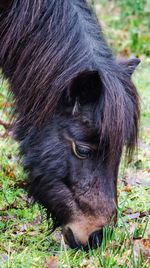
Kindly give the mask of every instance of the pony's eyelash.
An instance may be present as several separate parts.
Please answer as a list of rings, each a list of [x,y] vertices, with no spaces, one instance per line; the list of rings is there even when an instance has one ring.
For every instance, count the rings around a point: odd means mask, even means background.
[[[84,160],[90,157],[94,152],[95,147],[93,146],[81,143],[75,143],[73,140],[72,142],[72,148],[73,152],[77,158],[82,159],[80,160]]]

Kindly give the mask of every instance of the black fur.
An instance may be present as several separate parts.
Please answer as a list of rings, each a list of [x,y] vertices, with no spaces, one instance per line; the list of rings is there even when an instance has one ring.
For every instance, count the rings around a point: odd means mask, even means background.
[[[58,225],[64,225],[72,220],[77,210],[91,215],[97,209],[99,215],[110,217],[116,210],[112,200],[116,199],[117,172],[123,147],[125,144],[129,152],[133,150],[137,141],[139,113],[139,104],[137,91],[131,80],[131,76],[139,61],[135,59],[123,62],[118,62],[109,49],[97,20],[88,6],[85,0],[13,0],[7,2],[7,6],[2,2],[0,17],[0,65],[6,78],[10,81],[10,88],[16,102],[16,139],[21,142],[21,151],[24,156],[24,166],[29,175],[29,193],[46,208]],[[70,140],[96,145],[97,150],[86,160],[78,160],[73,153]],[[77,99],[79,103],[78,111],[74,114]]]

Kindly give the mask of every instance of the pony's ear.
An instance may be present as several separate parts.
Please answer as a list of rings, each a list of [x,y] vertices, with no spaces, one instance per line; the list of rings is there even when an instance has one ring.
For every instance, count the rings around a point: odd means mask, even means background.
[[[96,102],[99,99],[102,92],[102,84],[100,78],[100,77],[97,71],[86,71],[81,73],[75,78],[74,78],[69,89],[69,98],[72,104],[76,103],[76,110],[79,103],[81,106],[83,105]]]
[[[0,0],[0,10],[4,10],[8,7],[12,0]]]
[[[140,59],[136,58],[132,58],[134,59],[130,59],[128,60],[123,63],[127,68],[129,74],[132,75],[139,64],[141,62]]]

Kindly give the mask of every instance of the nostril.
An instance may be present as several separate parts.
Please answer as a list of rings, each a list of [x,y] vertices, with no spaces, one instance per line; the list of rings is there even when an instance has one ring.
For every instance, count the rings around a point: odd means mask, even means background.
[[[66,229],[68,230],[65,230],[63,234],[66,242],[72,249],[79,248],[79,246],[75,239],[74,235],[71,229],[69,228]]]
[[[89,244],[90,248],[95,248],[100,246],[102,242],[103,236],[103,229],[96,231],[91,234],[89,238]]]

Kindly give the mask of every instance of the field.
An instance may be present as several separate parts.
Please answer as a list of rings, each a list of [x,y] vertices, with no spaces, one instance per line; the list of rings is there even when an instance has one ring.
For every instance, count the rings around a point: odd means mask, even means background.
[[[114,268],[120,267],[124,268],[131,267],[136,268],[145,267],[150,267],[150,230],[149,226],[150,204],[150,77],[149,73],[150,67],[150,60],[146,54],[141,54],[136,50],[135,55],[139,55],[142,61],[133,78],[138,89],[141,99],[141,118],[139,144],[138,151],[135,153],[133,161],[127,166],[124,165],[124,161],[122,159],[118,180],[118,223],[111,237],[109,230],[104,230],[104,238],[101,248],[87,252],[71,250],[67,248],[64,242],[59,229],[50,235],[49,225],[52,223],[47,221],[44,209],[33,203],[28,197],[24,189],[26,176],[21,165],[21,160],[18,153],[18,144],[12,139],[12,133],[8,131],[8,124],[10,117],[9,112],[13,103],[10,98],[8,100],[7,83],[1,77],[0,88],[0,268],[33,268],[80,267],[91,268],[95,267]],[[108,14],[109,5],[104,5],[101,19],[103,22],[103,26],[110,44],[121,56],[135,53],[131,51],[128,41],[124,46],[114,40],[123,39],[127,34],[123,27],[121,31],[117,25],[117,20],[120,13],[110,5],[114,16]],[[98,15],[102,7],[98,2],[95,8]],[[130,39],[128,35],[126,41]]]

